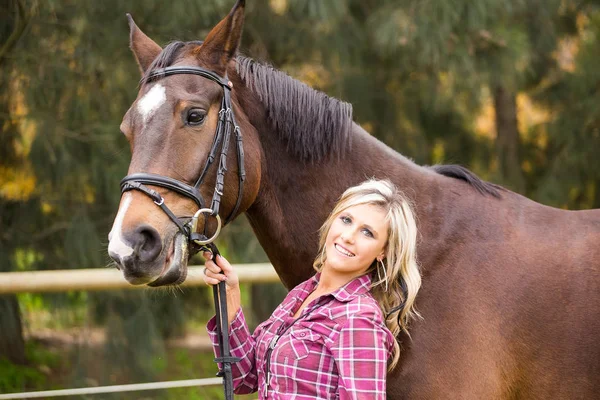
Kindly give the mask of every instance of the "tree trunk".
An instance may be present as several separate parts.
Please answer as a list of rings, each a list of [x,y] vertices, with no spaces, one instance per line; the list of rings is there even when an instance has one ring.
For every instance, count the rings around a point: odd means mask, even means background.
[[[494,98],[495,116],[497,135],[496,144],[498,164],[498,169],[501,175],[503,182],[513,190],[523,194],[525,189],[525,181],[521,166],[519,153],[520,143],[520,139],[517,121],[516,94],[508,90],[502,86],[497,86],[494,90],[493,94]]]
[[[4,296],[0,296],[0,358],[6,358],[14,363],[23,365],[26,361],[24,343],[19,305],[15,295],[8,295]]]

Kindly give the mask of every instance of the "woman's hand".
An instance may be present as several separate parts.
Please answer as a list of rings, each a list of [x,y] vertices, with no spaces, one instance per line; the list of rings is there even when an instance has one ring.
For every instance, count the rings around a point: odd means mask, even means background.
[[[205,264],[203,280],[208,286],[213,286],[222,281],[226,283],[228,314],[228,320],[230,324],[241,306],[241,295],[239,287],[239,280],[237,274],[229,262],[223,257],[219,255],[214,260],[212,253],[207,251],[202,253],[205,260]]]
[[[203,252],[203,257],[205,258],[204,281],[206,284],[212,286],[217,284],[222,281],[226,282],[227,288],[229,290],[239,287],[239,280],[235,271],[229,262],[223,257],[219,255],[213,261],[213,254],[207,251]]]

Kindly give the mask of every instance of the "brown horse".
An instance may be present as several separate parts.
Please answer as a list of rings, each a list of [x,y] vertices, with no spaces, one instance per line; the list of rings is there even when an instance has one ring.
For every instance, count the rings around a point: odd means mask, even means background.
[[[144,76],[166,66],[200,66],[232,81],[231,96],[234,114],[243,135],[245,177],[238,214],[245,212],[260,242],[285,285],[290,288],[312,275],[312,261],[317,253],[317,231],[343,190],[370,177],[389,178],[416,203],[420,236],[418,254],[423,276],[423,286],[416,303],[424,318],[411,326],[412,338],[402,337],[401,365],[387,378],[389,399],[513,399],[572,399],[597,398],[600,388],[600,210],[566,211],[543,206],[508,190],[484,182],[465,169],[451,166],[420,167],[377,140],[351,121],[351,106],[314,90],[276,70],[236,54],[242,31],[244,1],[239,1],[228,16],[211,30],[204,42],[170,43],[164,50],[140,31],[130,18],[131,47]],[[193,185],[200,175],[215,136],[224,88],[203,76],[178,74],[142,81],[138,97],[124,117],[121,128],[131,144],[132,158],[128,173],[155,173]],[[134,190],[125,192],[110,236],[109,252],[131,283],[152,283],[169,269],[184,274],[188,254],[178,250],[185,240],[175,223],[144,193]],[[235,147],[230,145],[220,213],[224,217],[234,210],[240,185]],[[192,216],[199,206],[187,197],[162,187],[153,186],[176,216]],[[212,167],[199,191],[208,202],[215,186],[216,169]],[[214,230],[215,220],[209,217],[208,231]]]

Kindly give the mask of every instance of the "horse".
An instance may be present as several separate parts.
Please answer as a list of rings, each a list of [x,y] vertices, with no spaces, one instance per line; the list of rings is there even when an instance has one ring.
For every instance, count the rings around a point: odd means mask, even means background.
[[[176,180],[184,185],[171,187],[145,182],[158,197],[136,190],[124,191],[109,238],[109,253],[131,284],[153,284],[168,272],[176,277],[168,282],[177,283],[185,277],[188,254],[182,229],[156,205],[167,206],[177,220],[197,216],[199,204],[219,194],[219,214],[203,211],[197,229],[211,235],[220,227],[217,216],[234,218],[244,213],[284,285],[289,289],[313,275],[312,263],[318,251],[318,230],[343,190],[370,177],[389,179],[414,202],[419,232],[418,257],[424,282],[415,302],[423,318],[411,324],[410,337],[402,333],[400,364],[387,376],[388,399],[573,399],[594,398],[600,389],[600,210],[567,211],[545,206],[499,186],[483,181],[467,169],[456,165],[419,166],[381,142],[352,121],[352,106],[315,90],[272,67],[238,54],[244,18],[244,1],[239,0],[228,15],[210,31],[204,41],[172,42],[163,49],[144,34],[129,16],[131,48],[143,76],[137,97],[120,125],[133,151],[128,174],[151,174]],[[237,126],[235,142],[242,143],[242,152],[234,146],[221,151],[230,161],[225,168],[208,168],[216,132],[222,124],[222,103],[228,95]],[[210,70],[217,78],[182,73],[164,74],[166,68]],[[207,179],[195,189],[195,199],[180,188],[190,191],[201,174]]]

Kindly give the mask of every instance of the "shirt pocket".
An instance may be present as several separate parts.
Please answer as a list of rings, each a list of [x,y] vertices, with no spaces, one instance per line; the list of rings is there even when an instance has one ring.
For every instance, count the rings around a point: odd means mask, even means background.
[[[297,360],[301,360],[307,357],[311,351],[315,351],[316,349],[322,347],[323,343],[322,337],[318,334],[309,329],[305,328],[298,329],[294,329],[290,332],[291,340],[291,346],[295,356]]]

